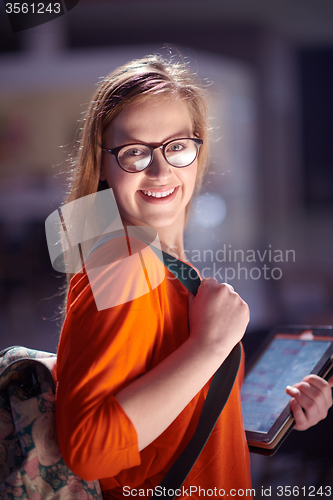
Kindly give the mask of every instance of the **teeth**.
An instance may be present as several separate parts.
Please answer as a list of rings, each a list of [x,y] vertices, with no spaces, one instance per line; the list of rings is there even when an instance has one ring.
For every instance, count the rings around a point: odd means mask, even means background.
[[[168,191],[162,192],[154,192],[142,190],[143,193],[148,196],[152,196],[158,198],[169,196],[171,194],[175,191],[175,188],[172,189]]]

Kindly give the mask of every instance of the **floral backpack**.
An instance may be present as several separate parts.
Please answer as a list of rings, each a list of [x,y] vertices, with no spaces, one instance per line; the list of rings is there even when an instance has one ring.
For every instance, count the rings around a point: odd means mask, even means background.
[[[52,375],[52,370],[56,361],[55,354],[30,349],[24,347],[14,346],[0,352],[0,500],[101,500],[102,496],[99,481],[84,481],[74,474],[66,465],[61,455],[56,433],[55,418],[55,385]]]

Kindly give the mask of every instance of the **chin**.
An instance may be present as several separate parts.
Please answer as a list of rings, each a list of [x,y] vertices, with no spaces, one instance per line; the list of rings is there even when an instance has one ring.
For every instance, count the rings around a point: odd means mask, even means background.
[[[151,218],[150,220],[146,220],[141,224],[152,227],[157,230],[159,230],[172,227],[172,226],[176,226],[177,219],[173,218],[163,218],[165,219],[159,218]]]
[[[176,230],[180,223],[185,220],[184,214],[175,214],[171,215],[163,214],[152,214],[145,217],[137,217],[135,218],[127,216],[123,217],[123,222],[131,225],[140,226],[142,225],[151,227],[157,230],[165,229],[174,226]]]

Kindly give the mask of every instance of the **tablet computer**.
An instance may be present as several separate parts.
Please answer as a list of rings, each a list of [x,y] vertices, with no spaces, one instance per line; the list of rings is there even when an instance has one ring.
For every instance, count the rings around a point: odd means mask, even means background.
[[[331,376],[333,364],[333,330],[331,326],[320,327],[302,326],[286,326],[275,328],[269,336],[268,342],[245,376],[241,392],[244,426],[250,451],[272,456],[295,424],[290,408],[290,396],[285,393],[286,386],[299,382],[308,374],[313,373],[327,379]]]

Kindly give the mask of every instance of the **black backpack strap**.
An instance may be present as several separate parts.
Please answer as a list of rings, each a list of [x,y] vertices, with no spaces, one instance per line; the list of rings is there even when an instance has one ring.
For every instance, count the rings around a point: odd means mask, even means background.
[[[171,467],[161,482],[160,487],[165,488],[164,492],[173,491],[174,495],[167,498],[174,498],[176,494],[176,490],[180,488],[185,480],[204,447],[227,401],[231,391],[238,372],[241,358],[241,346],[239,342],[233,349],[214,375],[211,383],[203,406],[198,424],[194,434],[187,446]],[[162,252],[164,263],[170,272],[195,296],[201,281],[199,276],[194,268],[166,253]],[[159,491],[159,495],[154,494],[151,498],[154,499],[161,496]],[[154,252],[160,257],[160,252]],[[149,247],[154,250],[153,246]]]
[[[193,295],[196,295],[200,284],[201,280],[197,272],[194,268],[163,251],[162,252],[163,260],[165,266]],[[155,251],[155,247],[151,246],[150,247],[156,254],[160,258],[161,254],[159,251]]]
[[[171,467],[161,482],[160,487],[166,489],[163,491],[173,491],[174,495],[167,498],[174,498],[176,494],[176,490],[181,487],[204,447],[228,399],[238,372],[241,356],[241,345],[238,343],[214,375],[205,401],[203,406],[197,427],[193,436],[185,449]],[[156,499],[159,495],[155,494],[151,498]]]

